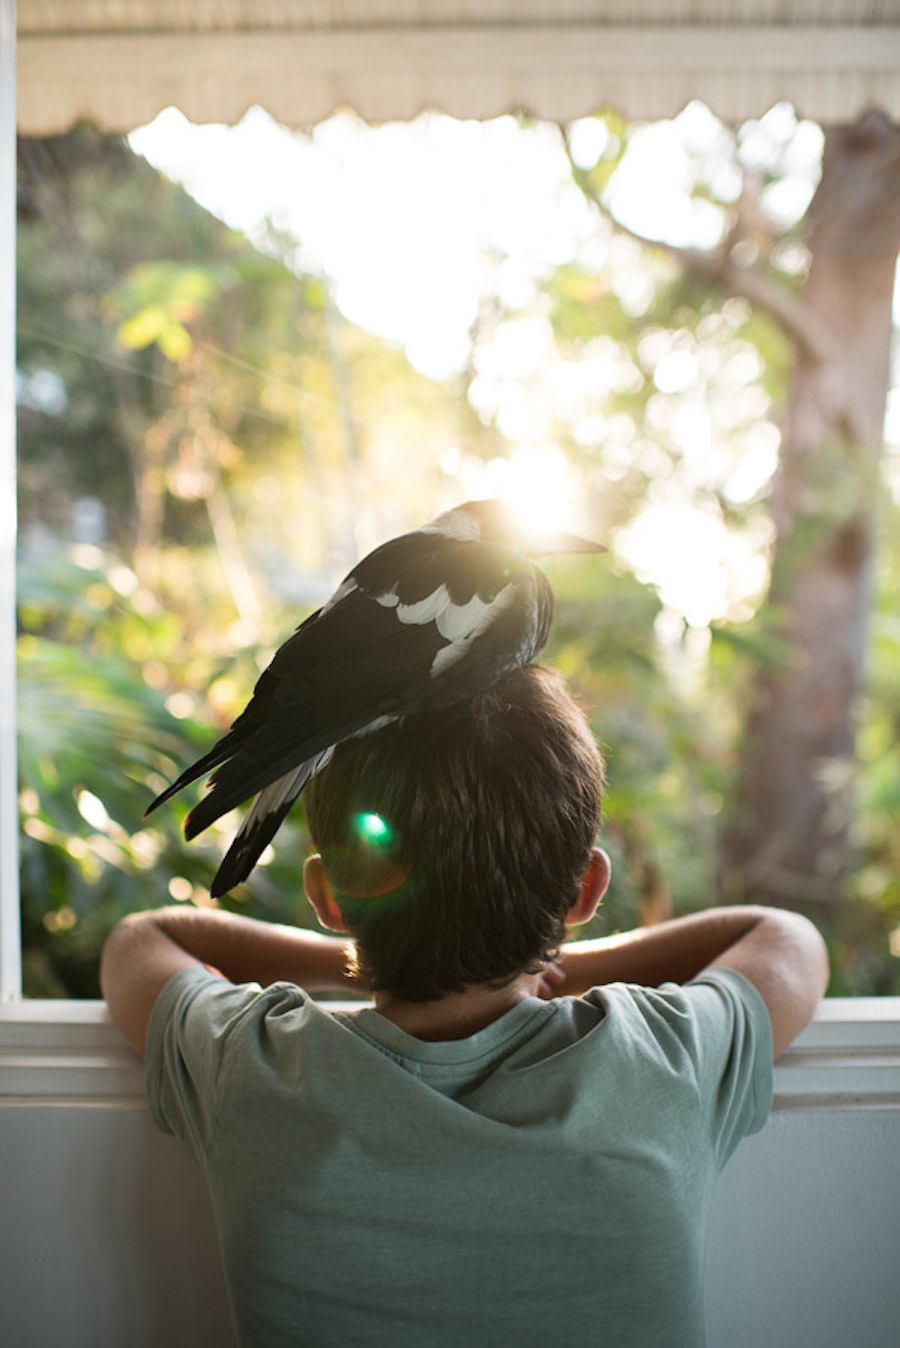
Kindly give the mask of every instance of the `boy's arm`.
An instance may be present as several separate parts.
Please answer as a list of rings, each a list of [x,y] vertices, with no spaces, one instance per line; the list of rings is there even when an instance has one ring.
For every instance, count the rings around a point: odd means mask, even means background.
[[[597,940],[571,943],[563,947],[556,961],[564,980],[546,979],[555,983],[554,994],[578,994],[595,985],[621,980],[652,987],[667,981],[685,983],[708,968],[730,968],[742,974],[759,990],[772,1022],[774,1052],[776,1057],[810,1020],[828,982],[828,962],[824,943],[815,926],[800,915],[780,909],[747,906],[711,909],[650,927]]]
[[[147,911],[128,916],[113,929],[103,951],[100,976],[102,990],[114,1021],[137,1050],[143,1054],[147,1027],[156,998],[170,978],[183,968],[209,964],[231,982],[256,981],[265,986],[280,979],[296,982],[309,991],[345,989],[348,993],[361,990],[346,971],[347,940],[301,929],[264,922],[216,910],[177,907]]]

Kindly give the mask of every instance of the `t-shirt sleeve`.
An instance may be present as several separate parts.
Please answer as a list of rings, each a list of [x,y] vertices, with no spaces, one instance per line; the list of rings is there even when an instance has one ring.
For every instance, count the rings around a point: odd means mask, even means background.
[[[705,972],[681,991],[690,999],[691,1017],[695,1030],[691,1045],[701,1105],[720,1167],[724,1165],[743,1137],[760,1130],[767,1121],[771,1107],[773,1083],[772,1025],[765,1005],[757,989],[737,971],[718,969]]]
[[[651,1036],[654,1052],[681,1076],[691,1077],[719,1169],[723,1166],[742,1138],[764,1127],[771,1107],[773,1075],[771,1023],[764,1002],[753,985],[734,970],[717,969],[706,971],[687,985],[665,984],[658,988],[626,987],[633,1005]]]
[[[151,1113],[159,1128],[180,1138],[199,1161],[205,1155],[215,1119],[218,1084],[222,1078],[224,1059],[231,1036],[262,995],[262,989],[256,984],[235,985],[201,967],[192,967],[175,974],[162,989],[153,1009],[148,1027],[146,1049],[146,1088]]]

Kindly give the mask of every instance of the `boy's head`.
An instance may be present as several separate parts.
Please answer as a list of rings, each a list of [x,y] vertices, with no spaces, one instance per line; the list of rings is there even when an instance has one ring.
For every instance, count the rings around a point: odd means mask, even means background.
[[[604,764],[584,718],[555,671],[534,665],[519,669],[467,703],[413,716],[359,739],[344,741],[304,795],[310,832],[321,856],[332,896],[349,933],[356,939],[359,970],[371,989],[418,1001],[431,1000],[474,984],[502,984],[525,972],[534,972],[556,952],[565,935],[565,917],[576,902],[599,823]]]

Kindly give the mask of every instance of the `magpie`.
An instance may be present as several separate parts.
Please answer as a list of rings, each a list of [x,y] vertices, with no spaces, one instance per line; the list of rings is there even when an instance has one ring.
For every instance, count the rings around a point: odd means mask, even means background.
[[[447,706],[467,699],[533,659],[546,643],[555,605],[550,583],[531,559],[542,554],[606,552],[604,546],[561,532],[538,534],[528,531],[505,500],[472,501],[439,515],[431,524],[382,544],[356,565],[325,604],[304,621],[282,645],[260,677],[250,701],[226,734],[149,805],[148,814],[202,775],[211,773],[208,793],[189,811],[183,828],[188,841],[252,795],[256,798],[214,878],[210,893],[218,898],[247,877],[308,781],[328,762],[338,743],[419,711]]]

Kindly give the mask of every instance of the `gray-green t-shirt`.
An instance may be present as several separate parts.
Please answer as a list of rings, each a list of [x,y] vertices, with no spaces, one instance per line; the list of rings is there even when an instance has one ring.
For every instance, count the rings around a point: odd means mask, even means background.
[[[247,1348],[451,1348],[544,1348],[548,1343],[640,1348],[696,1348],[703,1343],[703,1268],[708,1208],[715,1178],[741,1138],[763,1126],[772,1100],[771,1033],[767,1012],[756,990],[738,974],[717,970],[688,985],[647,989],[618,983],[549,1002],[529,998],[468,1040],[425,1042],[410,1036],[372,1009],[334,1014],[292,984],[234,986],[198,967],[173,976],[154,1006],[147,1046],[148,1097],[158,1125],[182,1138],[201,1165],[210,1185],[240,1341]]]

